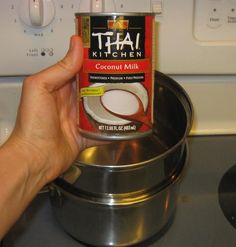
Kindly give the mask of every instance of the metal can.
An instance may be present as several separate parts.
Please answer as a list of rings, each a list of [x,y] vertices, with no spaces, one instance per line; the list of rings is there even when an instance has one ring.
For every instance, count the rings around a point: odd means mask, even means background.
[[[86,136],[98,139],[102,139],[123,140],[142,137],[152,132],[153,104],[153,95],[154,67],[153,63],[154,15],[146,13],[80,13],[76,15],[78,34],[82,37],[84,46],[84,61],[83,66],[78,76],[77,90],[78,94],[78,126],[81,133]]]

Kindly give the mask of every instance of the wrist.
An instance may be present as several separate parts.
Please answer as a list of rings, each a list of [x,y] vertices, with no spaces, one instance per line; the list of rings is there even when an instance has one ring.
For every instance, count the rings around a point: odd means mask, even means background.
[[[46,182],[43,170],[36,168],[38,163],[33,163],[29,150],[25,149],[24,145],[10,138],[4,145],[0,147],[0,173],[1,181],[3,186],[0,187],[0,213],[1,217],[0,232],[0,239],[8,230],[14,223],[19,216],[20,216],[27,206],[42,188]]]
[[[47,183],[46,176],[46,172],[45,168],[42,164],[43,162],[42,158],[40,154],[34,146],[29,143],[25,142],[19,138],[15,137],[16,136],[9,138],[9,140],[2,146],[0,150],[1,152],[1,157],[5,157],[2,159],[10,161],[8,163],[15,166],[16,168],[20,169],[23,174],[24,172],[24,175],[27,181],[24,182],[28,183],[32,183],[32,180],[35,187],[35,190],[39,190]]]

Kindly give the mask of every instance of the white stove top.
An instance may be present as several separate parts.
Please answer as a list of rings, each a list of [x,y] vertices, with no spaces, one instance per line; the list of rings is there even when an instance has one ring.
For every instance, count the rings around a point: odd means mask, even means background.
[[[194,112],[194,120],[191,132],[191,135],[213,135],[236,134],[236,76],[231,75],[225,76],[227,75],[202,75],[182,76],[178,75],[172,77],[183,86],[187,92],[193,104]]]
[[[187,75],[183,76],[177,75],[179,76],[171,76],[181,85],[182,85],[187,92],[193,104],[194,112],[194,121],[190,135],[221,135],[236,134],[236,76],[191,76]],[[0,77],[0,144],[4,142],[11,132],[14,125],[17,109],[19,103],[23,78],[25,77]]]

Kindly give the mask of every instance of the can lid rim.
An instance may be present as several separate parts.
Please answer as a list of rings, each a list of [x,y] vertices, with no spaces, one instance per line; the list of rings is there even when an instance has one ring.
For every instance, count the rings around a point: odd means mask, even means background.
[[[93,12],[95,13],[86,12],[81,12],[79,13],[75,13],[75,15],[76,17],[81,16],[155,16],[155,14],[154,13],[146,12],[137,13],[135,12],[101,12],[103,13],[99,12]]]

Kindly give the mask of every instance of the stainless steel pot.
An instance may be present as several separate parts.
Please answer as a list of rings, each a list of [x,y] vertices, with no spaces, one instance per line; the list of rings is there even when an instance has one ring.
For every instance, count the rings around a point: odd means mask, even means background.
[[[129,141],[117,142],[107,145],[87,149],[82,152],[71,168],[61,177],[54,182],[54,189],[51,194],[52,204],[57,218],[66,231],[75,238],[87,244],[98,246],[128,246],[144,241],[156,234],[166,227],[173,217],[175,210],[179,184],[186,162],[186,138],[190,130],[192,121],[192,105],[185,91],[172,79],[156,71],[155,78],[154,115],[153,133],[147,137]]]
[[[65,184],[56,185],[55,189],[52,191],[51,196],[52,205],[57,219],[63,227],[65,231],[81,242],[95,246],[128,246],[137,244],[149,240],[157,234],[163,234],[172,223],[176,208],[179,186],[182,175],[187,163],[187,151],[185,147],[184,152],[178,165],[179,169],[170,179],[145,192],[121,194],[109,194],[97,195],[86,193],[79,193],[67,188]]]
[[[59,183],[61,178],[68,182],[68,186],[72,185],[74,189],[96,193],[127,193],[135,191],[143,191],[149,189],[170,178],[173,174],[178,169],[177,165],[183,151],[184,142],[190,130],[192,119],[192,106],[187,94],[174,80],[156,71],[155,79],[154,108],[154,115],[153,134],[143,138],[133,140],[118,142],[114,142],[110,145],[99,146],[86,149],[79,156],[70,170],[69,170],[56,182]]]

